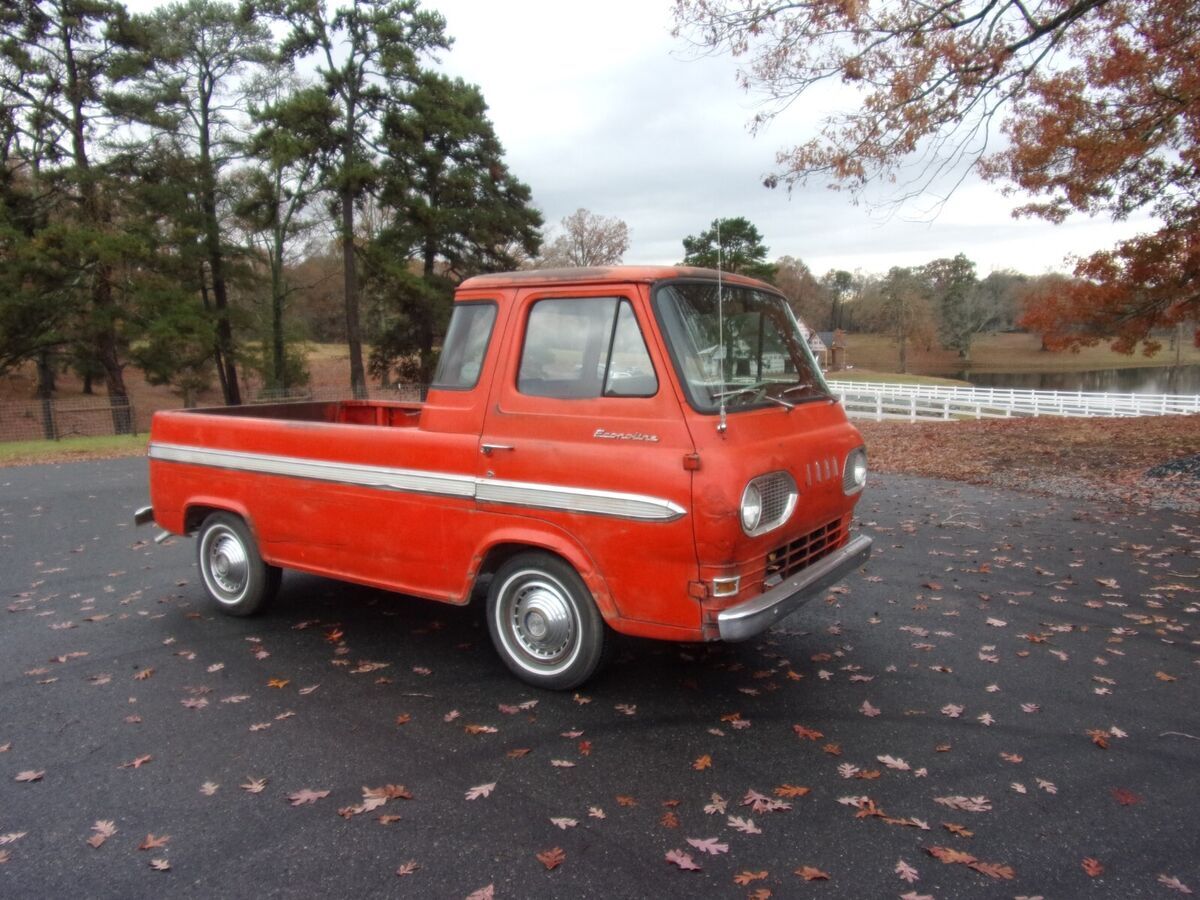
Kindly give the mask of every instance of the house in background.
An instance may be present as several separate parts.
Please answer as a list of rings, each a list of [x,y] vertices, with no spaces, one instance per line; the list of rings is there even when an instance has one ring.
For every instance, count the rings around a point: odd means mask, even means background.
[[[845,333],[841,330],[825,332],[813,332],[801,322],[800,326],[809,346],[823,371],[840,371],[848,367],[845,343]]]

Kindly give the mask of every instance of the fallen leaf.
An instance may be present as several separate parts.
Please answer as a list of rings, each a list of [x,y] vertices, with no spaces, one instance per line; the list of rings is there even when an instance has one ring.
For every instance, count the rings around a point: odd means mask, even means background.
[[[474,800],[483,797],[485,798],[489,796],[496,786],[496,783],[489,783],[470,788],[465,794],[465,800]]]
[[[112,820],[97,820],[92,827],[93,835],[87,839],[87,843],[95,849],[97,849],[104,844],[107,839],[115,835],[117,831],[115,824]]]
[[[665,855],[665,859],[668,863],[672,864],[685,871],[701,871],[701,867],[695,862],[691,855],[681,850],[675,849],[668,851]]]
[[[550,818],[550,822],[563,830],[576,827],[578,823],[576,819],[562,817]]]
[[[1081,861],[1081,865],[1086,874],[1090,877],[1097,877],[1103,873],[1105,868],[1099,860],[1091,857],[1086,857]]]
[[[45,773],[44,770],[27,770],[18,773],[13,780],[19,782],[30,783],[40,781],[43,779]]]
[[[729,852],[729,845],[724,843],[720,843],[717,837],[704,839],[688,838],[687,843],[700,852],[712,855],[718,855]]]
[[[953,809],[975,812],[991,811],[990,801],[984,796],[969,797],[960,796],[934,797],[935,802]]]
[[[756,826],[752,819],[746,819],[736,816],[729,816],[727,819],[727,824],[739,832],[749,834],[762,834],[761,830]]]
[[[166,845],[170,839],[170,835],[157,836],[152,834],[149,833],[137,849],[145,851],[153,849],[158,849]]]
[[[490,884],[475,891],[468,896],[465,900],[493,900],[494,896],[494,885]]]
[[[864,716],[871,717],[876,717],[881,714],[881,710],[873,706],[868,700],[864,700],[859,709]]]
[[[289,795],[287,798],[293,807],[306,804],[314,804],[317,800],[322,799],[328,796],[330,791],[326,790],[322,791],[316,791],[306,788]]]
[[[809,866],[805,866],[795,869],[794,873],[807,881],[822,880],[829,880],[830,876],[823,871],[817,868]]]
[[[411,875],[421,867],[414,861],[409,861],[398,867],[395,873],[397,876],[402,877]]]
[[[498,732],[498,729],[492,726],[476,724],[470,724],[463,727],[465,732],[472,735],[487,734],[493,734]]]
[[[903,859],[899,859],[894,869],[895,874],[901,879],[910,884],[919,880],[919,874],[917,870]]]
[[[1140,796],[1126,788],[1114,788],[1111,792],[1115,800],[1122,806],[1130,806],[1138,804],[1141,800]]]
[[[169,861],[166,859],[161,858],[151,859],[149,864],[152,869],[162,872],[170,871],[171,867]]]
[[[793,724],[793,730],[801,740],[810,740],[815,741],[824,737],[823,733],[798,724]]]
[[[712,759],[710,755],[704,754],[696,759],[692,764],[692,769],[699,771],[712,768]]]
[[[1097,729],[1090,729],[1087,732],[1093,743],[1101,749],[1107,749],[1109,745],[1108,742],[1110,735],[1107,730]]]
[[[740,886],[745,886],[756,881],[764,880],[769,876],[766,870],[756,872],[750,871],[743,871],[734,875],[733,881]]]
[[[775,788],[773,792],[776,796],[784,798],[796,798],[805,796],[812,790],[808,787],[791,785],[792,784],[785,784]]]
[[[209,781],[201,785],[199,792],[206,796],[213,796],[217,792],[219,785],[216,783]]]
[[[963,826],[955,823],[942,823],[945,829],[955,835],[966,838],[970,838],[974,836],[974,832],[969,830]]]
[[[1184,894],[1193,894],[1192,890],[1177,877],[1160,874],[1158,878],[1159,883],[1168,888]]]
[[[256,794],[260,793],[264,790],[267,783],[267,779],[257,779],[248,777],[248,781],[240,785],[241,788],[249,793]]]
[[[559,846],[552,849],[540,852],[536,854],[536,858],[544,865],[547,870],[552,870],[558,867],[565,859],[565,853]]]
[[[266,683],[269,688],[281,689],[285,688],[290,682],[290,680],[284,679],[272,678]]]

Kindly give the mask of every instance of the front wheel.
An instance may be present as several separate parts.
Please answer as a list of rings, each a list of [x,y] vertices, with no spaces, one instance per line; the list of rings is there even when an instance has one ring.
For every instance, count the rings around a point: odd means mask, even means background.
[[[206,518],[200,528],[197,546],[198,564],[206,590],[222,612],[237,616],[248,616],[259,612],[274,598],[281,580],[281,570],[264,562],[248,527],[240,517],[225,512],[214,512]]]
[[[488,624],[493,643],[504,662],[517,677],[537,687],[559,690],[574,688],[588,679],[602,663],[606,640],[606,627],[590,593],[574,569],[559,558],[540,552],[519,554],[503,564],[492,581],[488,596]]]

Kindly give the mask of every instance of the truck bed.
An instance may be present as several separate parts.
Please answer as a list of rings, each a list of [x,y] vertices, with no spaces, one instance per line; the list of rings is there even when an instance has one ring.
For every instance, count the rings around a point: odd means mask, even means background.
[[[416,427],[420,424],[422,404],[391,401],[359,400],[289,402],[231,407],[208,408],[194,411],[209,415],[353,425],[367,425],[389,427]]]

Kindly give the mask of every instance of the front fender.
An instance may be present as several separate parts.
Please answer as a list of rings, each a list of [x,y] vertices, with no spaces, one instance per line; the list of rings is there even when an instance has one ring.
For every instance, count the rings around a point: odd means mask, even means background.
[[[593,596],[601,614],[608,623],[620,618],[620,613],[603,576],[591,555],[581,543],[569,532],[543,521],[529,520],[524,522],[509,524],[491,531],[475,552],[468,575],[469,590],[465,596],[470,596],[480,576],[488,574],[488,560],[507,548],[525,548],[553,553],[568,562],[578,573]]]

